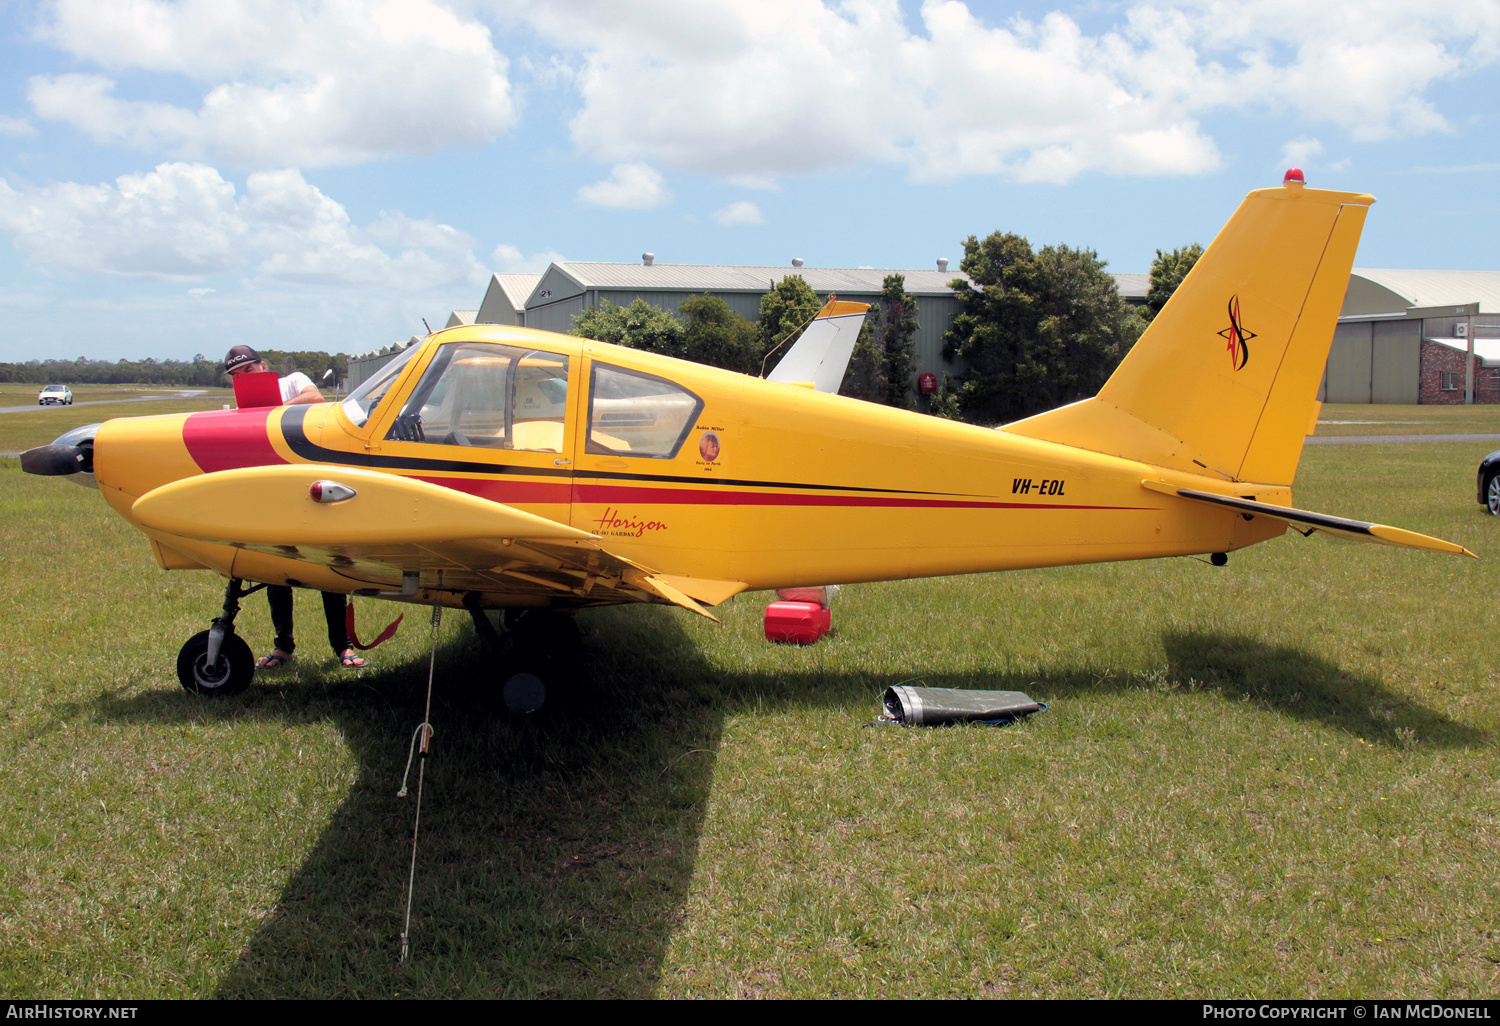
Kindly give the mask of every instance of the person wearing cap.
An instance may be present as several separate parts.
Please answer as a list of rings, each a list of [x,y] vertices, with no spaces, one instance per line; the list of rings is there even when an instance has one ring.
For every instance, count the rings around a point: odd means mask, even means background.
[[[290,661],[296,646],[294,636],[293,593],[289,586],[268,584],[266,589],[275,636],[275,648],[271,653],[257,660],[257,667],[265,669],[281,668]],[[342,594],[323,592],[322,598],[330,645],[344,668],[364,668],[368,662],[355,653],[347,632],[345,607],[346,599]],[[295,371],[278,379],[283,403],[289,405],[324,402],[321,392],[307,375]],[[224,362],[224,373],[232,378],[240,373],[257,373],[269,370],[268,365],[253,348],[247,345],[237,345],[229,350]]]
[[[278,379],[283,403],[288,405],[321,403],[325,400],[312,379],[300,372],[295,371]],[[267,372],[270,368],[254,349],[247,345],[235,345],[227,354],[224,363],[224,373],[232,378],[241,373]]]

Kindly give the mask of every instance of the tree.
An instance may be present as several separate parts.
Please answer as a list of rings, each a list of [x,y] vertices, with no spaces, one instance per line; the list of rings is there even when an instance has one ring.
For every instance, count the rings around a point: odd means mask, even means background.
[[[912,376],[915,364],[913,338],[919,327],[917,299],[904,291],[904,275],[892,274],[885,277],[881,298],[872,308],[861,330],[840,393],[853,397],[897,407],[909,408],[913,406]]]
[[[1024,237],[997,231],[981,241],[972,235],[966,242],[961,268],[974,284],[955,282],[961,309],[944,340],[944,358],[961,358],[968,366],[953,394],[966,419],[1008,421],[1094,395],[1139,335],[1140,323],[1120,297],[1116,283],[1094,251],[1058,245],[1035,251]]]
[[[779,284],[772,283],[770,290],[762,297],[758,324],[764,351],[768,354],[764,368],[768,373],[793,344],[802,327],[814,317],[822,305],[817,296],[801,276],[787,274]]]
[[[691,297],[679,306],[679,314],[684,323],[686,358],[700,363],[748,374],[760,374],[763,351],[760,332],[755,323],[735,313],[722,298],[705,294]]]
[[[686,334],[682,323],[670,313],[652,305],[638,297],[627,306],[619,307],[606,300],[597,307],[587,310],[575,317],[571,334],[600,341],[681,358],[686,355]]]
[[[1150,283],[1145,304],[1146,309],[1145,320],[1152,320],[1165,305],[1203,253],[1203,247],[1195,243],[1165,254],[1158,248],[1150,273]]]

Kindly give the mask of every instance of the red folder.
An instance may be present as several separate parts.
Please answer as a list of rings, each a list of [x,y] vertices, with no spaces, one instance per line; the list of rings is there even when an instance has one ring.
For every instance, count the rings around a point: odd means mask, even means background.
[[[282,400],[278,374],[270,371],[263,372],[241,373],[232,377],[237,407],[241,409],[282,405]]]

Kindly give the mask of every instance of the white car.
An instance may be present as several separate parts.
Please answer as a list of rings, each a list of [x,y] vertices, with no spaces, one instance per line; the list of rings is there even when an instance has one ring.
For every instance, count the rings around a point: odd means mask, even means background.
[[[38,403],[43,406],[50,405],[71,405],[73,401],[73,396],[69,386],[58,384],[52,384],[44,387],[38,394]]]

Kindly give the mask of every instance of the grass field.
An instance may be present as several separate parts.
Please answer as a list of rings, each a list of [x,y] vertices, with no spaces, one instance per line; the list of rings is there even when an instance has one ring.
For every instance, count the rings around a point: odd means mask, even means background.
[[[1438,434],[1471,434],[1500,432],[1500,416],[1493,405],[1418,406],[1353,404],[1325,404],[1320,411],[1316,434],[1320,436]]]
[[[845,588],[835,611],[835,633],[807,649],[772,647],[759,638],[763,595],[734,599],[720,628],[674,609],[640,607],[582,613],[588,686],[570,704],[525,721],[498,712],[470,625],[449,611],[438,633],[435,755],[428,766],[410,962],[398,964],[413,799],[396,797],[426,687],[429,616],[416,607],[362,675],[337,670],[320,637],[316,600],[299,597],[300,658],[238,699],[200,701],[175,683],[175,651],[216,612],[223,583],[209,574],[158,571],[143,542],[90,491],[24,474],[0,459],[1,720],[6,728],[0,832],[0,992],[10,997],[811,996],[1492,997],[1500,988],[1500,804],[1495,600],[1500,588],[1500,525],[1474,501],[1474,466],[1493,444],[1309,446],[1297,484],[1299,506],[1437,533],[1479,553],[1477,561],[1291,535],[1239,553],[1222,570],[1191,558]],[[884,687],[901,683],[1025,690],[1051,710],[1011,728],[870,728]],[[1500,431],[1498,412],[1457,430],[1429,408],[1355,408],[1446,430]],[[239,626],[259,651],[270,647],[265,600],[249,598]],[[363,635],[399,609],[360,600]]]
[[[228,388],[193,389],[159,388],[148,386],[79,385],[73,388],[74,405],[43,407],[21,413],[0,413],[0,452],[20,452],[34,446],[48,444],[60,435],[73,428],[117,417],[153,415],[218,409],[233,402],[233,391]],[[39,387],[8,382],[0,385],[0,408],[36,404]],[[202,391],[200,396],[180,397],[180,391]]]

